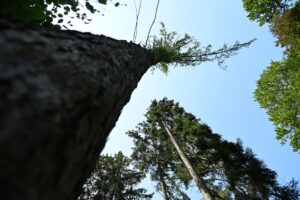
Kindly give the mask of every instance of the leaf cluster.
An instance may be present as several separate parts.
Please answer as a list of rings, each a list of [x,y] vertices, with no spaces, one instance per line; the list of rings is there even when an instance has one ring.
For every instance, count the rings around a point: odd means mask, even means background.
[[[282,15],[278,15],[274,16],[273,21],[270,25],[270,29],[273,34],[277,39],[277,45],[283,47],[287,48],[287,54],[292,51],[296,52],[300,52],[300,3],[299,1],[290,9],[285,11]]]
[[[300,72],[299,68],[300,62],[300,6],[300,1],[284,0],[243,0],[244,7],[248,13],[248,17],[252,20],[258,21],[261,25],[265,23],[270,23],[270,30],[277,39],[276,45],[278,46],[285,47],[285,57],[280,61],[272,61],[270,65],[263,72],[260,78],[257,82],[257,87],[254,93],[255,100],[259,103],[262,108],[266,109],[270,119],[274,124],[277,135],[276,138],[284,144],[289,141],[294,151],[300,151],[300,98],[299,94],[300,88]]]
[[[61,25],[64,21],[67,23],[71,24],[72,19],[76,18],[82,20],[87,24],[91,19],[87,17],[87,12],[92,13],[101,12],[93,5],[98,4],[107,4],[107,0],[94,0],[96,1],[88,0],[26,0],[13,0],[15,1],[0,0],[0,16],[11,18],[30,23],[46,26],[52,26],[55,20],[59,25],[53,27],[59,28],[63,25]],[[118,6],[121,4],[117,1],[114,6]],[[66,21],[66,16],[69,16],[70,20]],[[81,12],[82,9],[85,12]]]
[[[257,88],[254,93],[256,101],[258,101],[262,108],[266,109],[271,121],[274,123],[275,129],[277,134],[276,138],[282,142],[283,144],[289,141],[295,152],[300,150],[300,78],[300,68],[298,67],[300,64],[300,58],[298,54],[291,54],[281,62],[272,62],[270,66],[263,72],[260,78],[257,83]]]
[[[146,43],[146,47],[152,51],[154,59],[159,63],[153,69],[157,68],[161,70],[165,73],[168,73],[169,65],[180,66],[195,66],[200,64],[204,62],[208,62],[217,61],[218,65],[222,68],[227,68],[224,64],[225,60],[226,59],[234,55],[236,55],[239,50],[244,47],[249,47],[254,40],[244,43],[237,42],[231,46],[224,44],[224,46],[216,50],[213,50],[211,45],[209,45],[202,47],[201,44],[192,37],[187,34],[181,36],[174,32],[168,32],[165,26],[162,22],[159,36],[152,36],[150,41]]]
[[[244,9],[248,12],[248,18],[253,21],[257,21],[261,27],[263,25],[266,23],[271,23],[274,17],[275,16],[279,15],[282,13],[294,4],[291,3],[294,1],[290,0],[242,0],[243,2]]]

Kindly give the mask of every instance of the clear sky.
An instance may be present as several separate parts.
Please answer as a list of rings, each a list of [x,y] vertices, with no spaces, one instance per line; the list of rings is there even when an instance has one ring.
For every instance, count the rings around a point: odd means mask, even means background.
[[[126,136],[125,132],[134,128],[136,124],[144,120],[144,114],[153,99],[159,100],[164,97],[175,100],[188,111],[195,115],[210,126],[214,132],[221,134],[223,138],[234,141],[238,138],[242,139],[245,146],[250,147],[269,167],[277,172],[279,181],[286,183],[293,177],[300,181],[299,167],[300,163],[299,154],[292,151],[289,145],[282,146],[275,138],[274,129],[266,114],[253,99],[253,92],[256,86],[256,82],[265,67],[273,60],[282,60],[282,49],[275,47],[274,40],[267,26],[259,27],[256,22],[251,22],[246,18],[246,13],[243,9],[241,0],[161,0],[156,23],[151,34],[158,33],[160,21],[164,22],[168,30],[175,31],[179,33],[187,33],[194,37],[204,45],[212,44],[216,49],[225,43],[232,44],[237,40],[244,42],[257,37],[257,41],[249,48],[241,50],[239,54],[227,60],[228,70],[221,70],[216,63],[204,63],[196,67],[171,69],[167,76],[158,71],[148,71],[141,80],[130,101],[123,110],[116,126],[111,133],[103,153],[112,154],[122,150],[126,155],[130,155],[132,144],[131,140]],[[103,34],[117,39],[132,40],[135,22],[135,15],[134,0],[122,0],[129,5],[116,8],[111,5],[102,8],[104,16],[98,15],[92,16],[93,20],[90,24],[74,24],[77,30],[99,34]],[[138,36],[138,41],[145,41],[147,33],[153,18],[156,4],[155,0],[143,0],[139,21]],[[192,199],[200,199],[195,187],[190,194]],[[149,183],[144,183],[151,192],[155,190]],[[162,199],[161,195],[155,195],[155,199]]]

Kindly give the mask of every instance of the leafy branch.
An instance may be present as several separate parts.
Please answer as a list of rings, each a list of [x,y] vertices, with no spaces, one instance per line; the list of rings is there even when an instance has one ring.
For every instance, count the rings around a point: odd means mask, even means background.
[[[161,69],[164,73],[168,73],[169,65],[171,64],[175,66],[195,66],[208,61],[217,61],[218,65],[223,69],[226,69],[225,60],[230,57],[237,54],[240,49],[244,47],[248,47],[257,39],[253,39],[245,43],[236,42],[235,44],[231,45],[224,44],[220,49],[213,50],[211,45],[209,45],[202,47],[201,44],[188,34],[184,34],[184,36],[180,36],[175,32],[167,32],[165,25],[162,22],[159,36],[152,36],[150,42],[144,46],[152,51],[154,56],[155,60],[159,62],[155,67]]]

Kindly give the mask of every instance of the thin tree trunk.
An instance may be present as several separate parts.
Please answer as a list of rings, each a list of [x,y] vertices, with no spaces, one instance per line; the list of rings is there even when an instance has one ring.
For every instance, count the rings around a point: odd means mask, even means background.
[[[168,200],[169,198],[168,197],[166,184],[164,180],[163,175],[161,171],[161,169],[159,173],[159,178],[161,189],[163,194],[164,200]]]
[[[206,185],[204,180],[200,177],[198,175],[194,169],[190,162],[181,149],[179,145],[164,121],[162,119],[162,123],[167,133],[167,134],[175,147],[180,157],[187,168],[189,172],[203,196],[204,200],[212,200],[209,190]]]
[[[167,190],[167,186],[165,182],[163,174],[163,170],[161,169],[161,165],[159,160],[158,159],[158,154],[156,150],[156,148],[154,148],[155,155],[155,159],[157,166],[158,171],[157,171],[158,173],[160,185],[164,200],[168,200],[169,199]],[[152,144],[154,145],[155,143],[151,137]]]
[[[154,64],[151,52],[138,45],[105,37],[74,31],[63,31],[38,28],[0,18],[0,160],[0,171],[1,199],[10,200],[74,200],[81,189],[82,185],[93,169],[99,154],[105,145],[106,139],[119,116],[124,105],[128,102],[132,92],[136,87],[140,79],[150,66]]]

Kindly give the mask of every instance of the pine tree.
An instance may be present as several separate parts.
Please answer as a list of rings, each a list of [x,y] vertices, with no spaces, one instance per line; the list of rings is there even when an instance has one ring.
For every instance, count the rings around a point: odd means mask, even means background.
[[[184,183],[177,180],[174,176],[174,169],[176,165],[176,161],[175,157],[177,156],[173,151],[171,146],[168,141],[163,129],[159,129],[156,124],[149,122],[143,122],[138,125],[135,130],[129,131],[127,134],[132,138],[134,143],[133,152],[131,156],[134,162],[135,167],[149,174],[152,181],[156,182],[155,186],[157,190],[162,192],[162,195],[165,200],[173,199],[174,200],[180,199],[185,200],[189,199],[187,195],[182,191]]]
[[[151,129],[151,136],[169,148],[167,156],[170,156],[172,151],[172,157],[167,157],[166,159],[174,164],[172,175],[180,180],[187,185],[191,183],[192,178],[188,169],[183,164],[166,132],[172,132],[172,136],[198,175],[203,181],[213,199],[267,199],[271,197],[286,195],[285,198],[292,196],[299,196],[299,191],[295,182],[294,189],[287,191],[287,186],[280,186],[276,179],[277,175],[276,172],[268,168],[263,161],[257,158],[251,149],[243,147],[241,140],[237,140],[235,143],[224,140],[219,134],[213,133],[211,129],[205,124],[201,122],[193,115],[185,111],[179,104],[165,98],[160,101],[153,101],[146,115],[147,120],[142,123],[144,128],[150,124],[156,129]],[[135,132],[146,135],[150,135],[149,129],[139,129]],[[139,154],[143,154],[142,150]]]
[[[145,175],[143,172],[137,171],[130,168],[130,159],[122,154],[122,151],[113,156],[105,155],[100,156],[95,169],[92,174],[90,178],[88,178],[86,183],[83,188],[83,193],[80,195],[79,200],[101,200],[105,199],[116,200],[131,200],[150,199],[154,194],[146,194],[146,189],[142,188],[136,188],[136,185],[141,182]]]
[[[274,191],[273,195],[275,200],[298,200],[299,198],[300,188],[299,190],[298,184],[299,182],[293,179],[291,181],[286,184],[282,186],[278,186]]]

